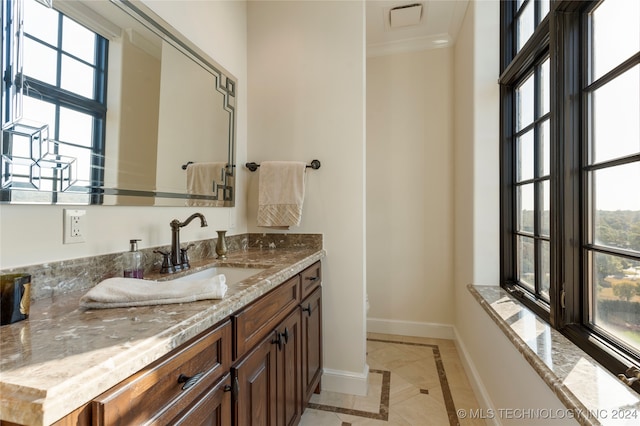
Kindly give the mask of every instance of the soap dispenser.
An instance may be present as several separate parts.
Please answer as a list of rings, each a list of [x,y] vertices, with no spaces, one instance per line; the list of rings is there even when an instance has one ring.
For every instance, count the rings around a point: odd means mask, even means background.
[[[137,278],[142,279],[144,270],[142,262],[142,254],[138,251],[137,242],[141,240],[138,239],[130,239],[130,251],[124,254],[124,277],[133,278]]]

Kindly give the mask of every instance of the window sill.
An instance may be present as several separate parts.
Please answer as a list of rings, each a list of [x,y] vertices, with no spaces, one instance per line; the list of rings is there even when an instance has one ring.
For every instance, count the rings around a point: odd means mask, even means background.
[[[513,344],[561,401],[572,413],[575,419],[582,425],[616,424],[614,425],[637,424],[640,420],[640,396],[625,385],[617,378],[555,329],[551,327],[500,287],[468,285],[469,291]]]

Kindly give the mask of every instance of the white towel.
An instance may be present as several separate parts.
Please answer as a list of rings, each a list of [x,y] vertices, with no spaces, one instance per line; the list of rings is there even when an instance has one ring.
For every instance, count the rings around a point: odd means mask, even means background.
[[[226,167],[227,163],[223,162],[203,162],[201,163],[192,163],[187,166],[187,193],[195,195],[205,195],[210,196],[217,195],[221,198],[217,200],[193,199],[187,199],[187,206],[224,206],[224,201],[223,196],[224,190],[214,191],[214,187],[224,185],[224,175],[226,171]]]
[[[180,303],[185,303],[208,299],[222,299],[227,292],[226,278],[224,274],[220,274],[208,279],[201,280],[185,281],[176,280],[172,281],[155,281],[130,278],[107,278],[88,291],[80,300],[80,306],[84,308],[98,309]]]
[[[260,166],[258,211],[257,225],[261,227],[273,227],[286,229],[290,226],[300,226],[305,191],[304,176],[306,166],[305,162],[263,161]]]

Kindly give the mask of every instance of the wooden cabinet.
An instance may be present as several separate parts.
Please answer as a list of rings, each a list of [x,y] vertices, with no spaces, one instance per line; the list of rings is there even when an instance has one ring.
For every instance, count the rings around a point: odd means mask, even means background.
[[[299,421],[302,413],[301,348],[301,327],[300,314],[296,304],[289,309],[288,316],[279,322],[262,341],[259,345],[246,356],[242,358],[232,370],[232,375],[237,379],[238,391],[234,406],[234,425],[296,425]],[[282,293],[275,291],[267,295],[256,304],[256,306],[271,305],[270,298],[280,298]],[[295,288],[299,287],[299,279],[287,281],[295,284]],[[237,317],[242,318],[250,318],[242,311]],[[250,311],[259,312],[251,305]],[[272,318],[263,318],[268,324]],[[238,336],[239,342],[242,336]]]
[[[266,336],[272,333],[275,328],[300,302],[300,277],[296,275],[232,316],[234,325],[235,337],[235,345],[234,358],[240,358],[245,352],[253,347]]]
[[[301,349],[301,320],[299,311],[295,309],[280,325],[276,331],[280,333],[281,343],[278,347],[276,359],[276,395],[277,425],[282,426],[296,425],[299,421],[302,414],[302,383],[301,370],[302,366]]]
[[[199,335],[58,421],[56,425],[88,426],[145,424],[150,425],[186,425],[289,426],[298,424],[313,392],[319,392],[322,369],[322,310],[321,265],[318,261],[217,325]]]
[[[305,408],[313,393],[320,393],[320,383],[322,372],[322,310],[321,306],[322,296],[322,289],[318,286],[312,294],[301,303],[302,317],[301,325],[302,361],[301,375],[303,390],[303,401]]]
[[[268,336],[232,369],[232,375],[237,385],[237,391],[233,405],[233,420],[235,425],[251,426],[276,425],[276,360],[278,335],[274,330],[273,335]]]
[[[206,401],[227,402],[226,412],[230,409],[230,400],[220,393],[224,390],[224,377],[228,373],[231,363],[231,344],[232,338],[230,321],[225,321],[220,325],[200,335],[183,345],[177,350],[153,363],[98,397],[92,401],[93,426],[111,425],[154,424],[162,425],[183,422],[192,414],[203,421],[192,424],[212,424],[205,421],[208,417],[200,407]],[[225,424],[230,424],[228,416]],[[220,415],[221,422],[226,418]]]
[[[238,392],[233,404],[234,426],[257,425],[289,426],[298,424],[313,391],[319,392],[322,369],[321,298],[321,276],[320,261],[294,277],[233,316],[236,334],[236,352],[238,359],[232,370],[232,377],[238,380]],[[256,335],[262,338],[259,344],[243,355]]]

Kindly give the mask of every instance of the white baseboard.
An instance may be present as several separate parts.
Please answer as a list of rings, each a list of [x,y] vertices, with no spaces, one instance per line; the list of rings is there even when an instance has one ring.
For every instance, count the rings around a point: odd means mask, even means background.
[[[370,332],[388,334],[446,339],[455,339],[454,325],[408,321],[373,318],[367,318],[367,331]]]
[[[333,370],[325,368],[323,372],[321,385],[323,390],[334,392],[337,392],[362,396],[366,396],[368,391],[368,380],[369,368],[368,364],[365,364],[365,370],[360,374],[352,372],[336,370]]]
[[[472,387],[475,395],[481,408],[485,410],[493,410],[493,412],[497,412],[491,399],[466,348],[455,327],[453,329],[455,335],[454,340],[464,369]],[[495,426],[500,426],[501,423],[497,415],[492,419],[486,419],[487,424],[491,424]]]

